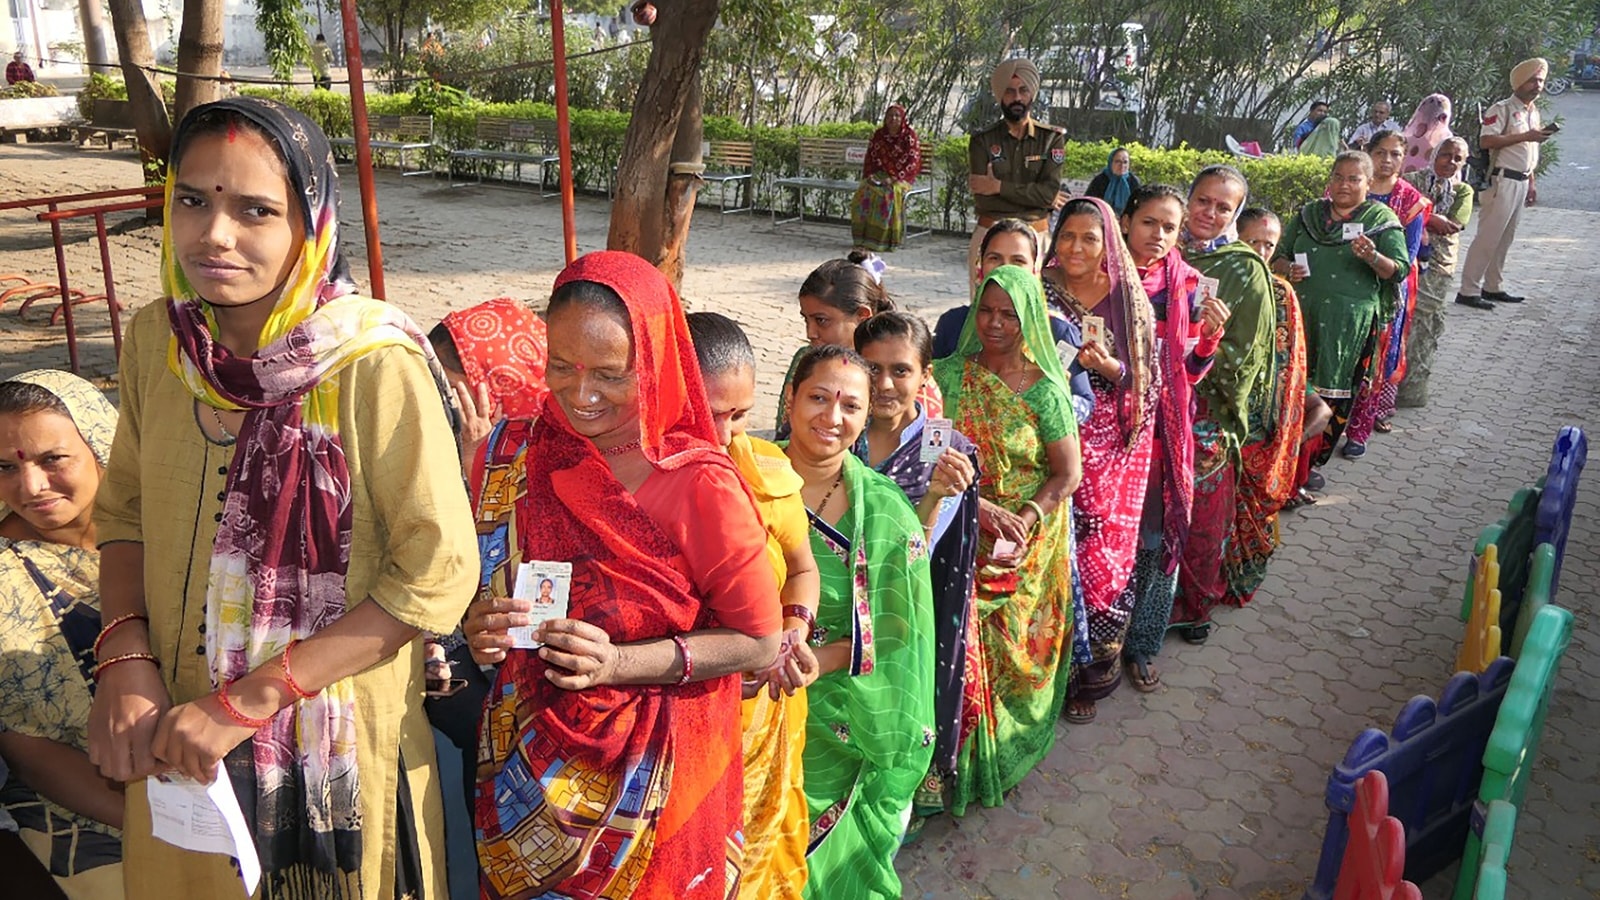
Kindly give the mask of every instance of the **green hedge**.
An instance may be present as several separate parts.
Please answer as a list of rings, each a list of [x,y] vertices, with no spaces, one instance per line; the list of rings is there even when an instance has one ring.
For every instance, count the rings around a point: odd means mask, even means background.
[[[1128,146],[1134,171],[1142,181],[1186,185],[1202,167],[1216,163],[1236,163],[1251,183],[1251,202],[1282,212],[1294,209],[1323,193],[1332,160],[1316,157],[1277,157],[1260,160],[1239,160],[1221,151],[1203,151],[1184,146],[1172,149],[1149,148],[1134,144]],[[860,122],[787,127],[747,127],[728,117],[711,117],[704,122],[706,140],[752,140],[756,147],[756,206],[766,209],[776,202],[784,209],[793,203],[792,195],[778,197],[771,183],[778,177],[796,172],[799,139],[805,137],[868,138],[876,123]],[[474,126],[479,115],[539,120],[555,118],[554,105],[540,102],[483,103],[450,91],[428,91],[415,94],[368,94],[368,107],[371,115],[433,114],[436,142],[445,148],[475,147]],[[575,185],[581,190],[605,192],[620,153],[629,115],[617,111],[571,110]],[[935,188],[925,208],[911,212],[919,221],[928,220],[945,229],[960,231],[970,228],[970,198],[966,185],[967,166],[966,135],[923,142]],[[245,93],[272,96],[302,110],[331,135],[347,135],[352,131],[348,97],[327,91],[291,92],[246,89]],[[1062,177],[1086,180],[1102,169],[1115,144],[1107,142],[1068,142]],[[847,218],[848,196],[821,194],[806,197],[807,214]]]

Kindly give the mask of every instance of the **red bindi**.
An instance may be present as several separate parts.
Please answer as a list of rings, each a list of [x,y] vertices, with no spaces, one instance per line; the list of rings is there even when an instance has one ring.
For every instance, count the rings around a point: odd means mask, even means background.
[[[16,457],[19,461],[23,461],[27,458],[23,450],[19,449],[14,452],[16,452]]]
[[[223,186],[219,185],[215,185],[215,191],[219,193],[223,191]]]
[[[574,366],[577,371],[583,371],[586,367],[580,363],[575,363]]]
[[[236,122],[230,122],[227,131],[227,139],[230,144],[236,141],[238,134],[238,127]]]

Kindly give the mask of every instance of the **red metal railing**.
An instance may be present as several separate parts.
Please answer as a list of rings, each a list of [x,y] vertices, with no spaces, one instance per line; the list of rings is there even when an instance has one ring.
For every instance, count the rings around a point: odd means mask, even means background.
[[[107,300],[112,329],[114,351],[119,357],[121,342],[120,308],[115,296],[114,280],[104,215],[111,213],[158,208],[163,204],[163,186],[156,185],[143,187],[31,198],[0,203],[0,211],[46,207],[35,218],[50,225],[55,254],[59,285],[54,287],[38,282],[29,282],[0,294],[0,304],[15,296],[27,295],[19,309],[19,315],[35,302],[53,297],[60,299],[61,305],[52,313],[51,322],[63,321],[66,329],[70,368],[75,374],[80,370],[73,307],[101,300]],[[105,287],[105,294],[89,295],[70,286],[60,221],[91,216],[95,221]],[[121,198],[141,198],[115,203],[61,208],[65,205]],[[11,276],[18,280],[26,280],[24,275]]]

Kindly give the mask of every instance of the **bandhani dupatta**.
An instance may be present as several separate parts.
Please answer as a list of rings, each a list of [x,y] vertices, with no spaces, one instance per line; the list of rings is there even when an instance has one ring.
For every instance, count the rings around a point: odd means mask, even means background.
[[[345,588],[352,524],[350,472],[340,434],[338,373],[352,362],[384,347],[402,347],[433,360],[425,335],[402,312],[382,302],[357,296],[337,244],[338,188],[332,155],[321,131],[299,113],[271,100],[236,98],[195,108],[174,137],[174,160],[199,118],[222,109],[246,119],[268,134],[283,157],[305,226],[305,242],[251,356],[238,356],[217,342],[214,310],[191,288],[175,255],[171,231],[176,170],[169,165],[161,277],[173,335],[167,365],[195,398],[216,408],[246,411],[226,485],[222,517],[212,549],[205,618],[207,660],[214,686],[237,678],[340,618],[348,608]],[[358,897],[361,853],[355,695],[350,678],[281,710],[228,763],[229,774],[255,820],[251,823],[265,874],[264,897]]]
[[[1115,356],[1126,372],[1126,389],[1118,391],[1118,414],[1125,449],[1132,449],[1144,434],[1146,421],[1153,412],[1156,402],[1157,368],[1152,351],[1154,344],[1153,314],[1136,266],[1122,239],[1115,213],[1105,201],[1094,197],[1078,197],[1073,200],[1092,202],[1101,214],[1104,249],[1103,268],[1110,280],[1109,294],[1104,302],[1116,304],[1122,319],[1122,327],[1114,329],[1113,339]],[[1078,316],[1096,314],[1091,310],[1079,306]],[[1047,266],[1058,265],[1053,249]],[[1057,236],[1065,221],[1064,217],[1057,227]],[[1076,301],[1067,292],[1062,291],[1069,301]]]
[[[1193,394],[1187,370],[1188,338],[1191,328],[1190,299],[1198,283],[1199,273],[1183,259],[1181,251],[1174,248],[1144,274],[1142,281],[1145,292],[1152,301],[1163,297],[1166,313],[1164,338],[1158,346],[1161,387],[1158,410],[1161,432],[1163,523],[1163,570],[1170,575],[1176,570],[1190,527],[1194,489]]]
[[[538,415],[548,391],[545,380],[548,353],[545,323],[526,304],[511,298],[501,297],[449,314],[441,321],[454,343],[468,381],[473,387],[486,383],[503,416],[512,419],[529,419]]]
[[[880,126],[871,136],[863,163],[862,178],[871,178],[879,172],[886,172],[893,181],[909,183],[915,181],[921,169],[922,160],[919,137],[912,128],[903,106],[894,103],[886,111],[900,110],[902,125],[897,133],[890,133],[886,126]]]
[[[738,680],[732,676],[681,686],[601,686],[573,692],[550,685],[538,654],[513,650],[497,672],[481,727],[479,772],[475,811],[482,897],[623,898],[633,896],[728,897],[738,884],[739,836],[716,827],[740,815]],[[549,399],[530,435],[526,492],[517,505],[516,518],[523,560],[570,561],[574,566],[568,614],[603,629],[616,644],[663,637],[710,625],[709,616],[682,566],[671,563],[681,552],[616,479],[594,444],[572,431],[564,413]],[[717,440],[682,308],[663,275],[633,254],[605,251],[584,256],[564,270],[554,286],[582,280],[610,286],[626,302],[630,316],[640,403],[641,451],[657,470],[714,465],[737,471]],[[679,754],[680,734],[695,734],[701,754]],[[714,856],[724,868],[686,871],[689,861]],[[723,808],[729,814],[692,817],[696,809]],[[747,492],[728,501],[752,503]]]

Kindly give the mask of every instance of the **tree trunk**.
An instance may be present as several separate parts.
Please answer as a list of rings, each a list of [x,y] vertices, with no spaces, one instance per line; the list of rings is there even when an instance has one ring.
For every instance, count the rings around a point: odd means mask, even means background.
[[[180,30],[177,58],[177,67],[180,72],[203,76],[220,76],[223,47],[223,3],[212,0],[184,0],[183,18]],[[209,78],[178,77],[175,115],[179,122],[190,109],[218,98],[218,82]]]
[[[80,21],[85,47],[85,61],[89,66],[91,71],[107,74],[111,67],[111,58],[106,41],[106,32],[101,0],[79,0]]]
[[[156,64],[141,0],[109,0],[118,57],[124,76],[146,173],[151,175],[150,164],[165,160],[170,150],[172,126],[154,73],[150,69]]]
[[[650,57],[637,94],[618,166],[617,189],[610,222],[608,248],[632,252],[657,265],[678,287],[684,267],[683,252],[699,180],[701,130],[699,72],[706,41],[718,15],[720,0],[658,0],[659,11],[653,34]],[[671,171],[674,164],[681,170],[677,175]]]

